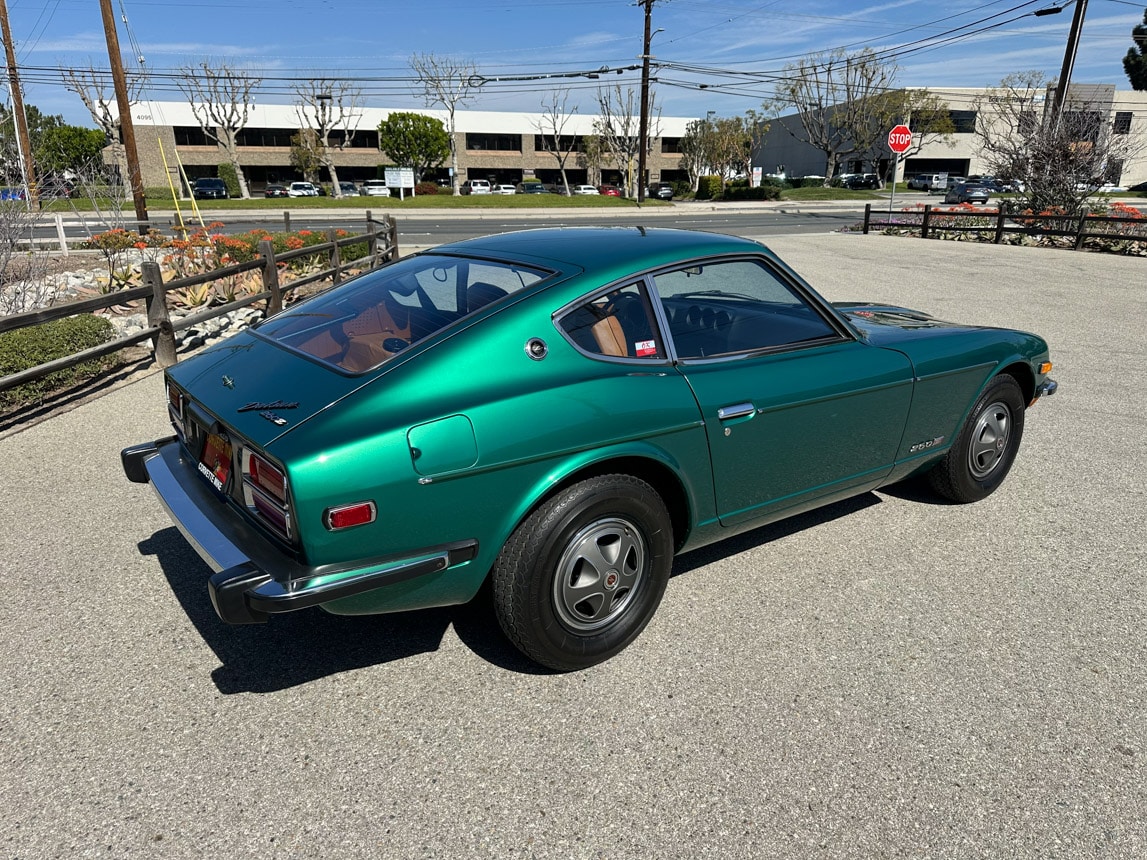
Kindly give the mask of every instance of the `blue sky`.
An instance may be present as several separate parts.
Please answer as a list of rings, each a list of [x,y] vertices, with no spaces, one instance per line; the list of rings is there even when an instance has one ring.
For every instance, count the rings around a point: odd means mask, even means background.
[[[264,77],[259,101],[290,103],[289,82],[274,79],[305,75],[338,76],[361,82],[365,105],[406,108],[422,105],[411,93],[409,58],[424,51],[473,63],[485,77],[531,77],[533,81],[487,81],[468,108],[483,110],[536,111],[555,87],[568,86],[580,113],[594,113],[594,88],[605,82],[636,86],[643,25],[643,9],[629,0],[162,0],[112,0],[119,22],[119,39],[129,69],[143,56],[151,99],[183,100],[170,75],[187,65],[224,62]],[[711,110],[727,116],[758,107],[769,92],[768,77],[806,54],[841,47],[889,51],[899,68],[897,84],[933,88],[990,86],[1009,73],[1037,69],[1050,78],[1059,73],[1074,7],[1068,4],[1061,14],[1033,17],[1031,11],[1062,5],[1068,0],[953,0],[943,3],[932,0],[658,0],[653,10],[653,57],[678,68],[655,69],[657,98],[665,115],[700,116]],[[93,124],[79,100],[59,83],[59,67],[108,68],[107,49],[97,0],[8,0],[9,15],[27,102],[76,124]],[[1120,64],[1147,4],[1125,0],[1090,0],[1073,81],[1130,87]],[[604,68],[612,70],[598,79],[551,76]]]

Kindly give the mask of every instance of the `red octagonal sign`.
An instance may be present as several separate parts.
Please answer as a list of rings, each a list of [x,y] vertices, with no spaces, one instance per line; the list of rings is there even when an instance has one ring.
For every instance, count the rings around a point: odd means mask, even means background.
[[[910,147],[912,139],[912,132],[905,124],[899,124],[890,131],[888,137],[888,145],[892,151],[899,154],[903,153]]]

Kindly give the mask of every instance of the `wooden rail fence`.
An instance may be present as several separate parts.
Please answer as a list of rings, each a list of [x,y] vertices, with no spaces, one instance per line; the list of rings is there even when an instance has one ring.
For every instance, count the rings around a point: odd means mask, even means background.
[[[328,230],[328,242],[276,254],[270,240],[261,240],[257,259],[226,266],[197,275],[164,282],[157,262],[141,263],[142,285],[96,297],[0,317],[0,334],[79,314],[90,313],[144,299],[148,326],[139,332],[0,378],[0,392],[39,379],[49,374],[151,340],[156,363],[165,368],[177,362],[175,333],[264,300],[268,316],[281,311],[285,294],[307,285],[329,279],[336,286],[349,268],[371,268],[398,258],[397,224],[391,215],[377,222],[367,212],[367,231],[362,234],[337,239],[335,229]],[[227,303],[208,307],[198,312],[173,318],[167,296],[168,292],[213,282],[256,269],[262,273],[262,290]],[[329,254],[329,266],[286,284],[279,284],[278,263],[324,253]],[[367,256],[347,261],[342,260],[342,249],[366,241],[368,250]]]

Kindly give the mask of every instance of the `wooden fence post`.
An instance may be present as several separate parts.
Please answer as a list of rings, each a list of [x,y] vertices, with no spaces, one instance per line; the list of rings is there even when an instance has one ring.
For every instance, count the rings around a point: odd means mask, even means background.
[[[1077,227],[1074,246],[1074,250],[1079,250],[1082,248],[1086,234],[1085,230],[1088,213],[1084,212],[1080,217]]]
[[[866,203],[865,208],[863,226],[863,235],[868,235],[869,233],[871,210],[871,203]]]
[[[142,278],[145,285],[151,287],[152,292],[145,300],[149,327],[158,326],[159,332],[152,337],[155,360],[160,367],[165,368],[172,366],[178,362],[174,332],[168,310],[166,299],[166,288],[159,265],[153,261],[144,261],[141,265]]]
[[[368,255],[371,261],[372,269],[377,263],[378,246],[377,225],[373,219],[371,210],[366,210],[366,227],[368,246]]]
[[[931,204],[925,204],[923,212],[923,216],[921,228],[921,238],[926,239],[928,236],[931,213]]]
[[[387,261],[395,261],[399,259],[398,235],[396,219],[391,215],[385,215],[388,228],[389,255]]]
[[[291,219],[289,210],[284,210],[283,214],[284,220],[284,228],[285,232],[291,232]]]
[[[998,209],[997,221],[995,231],[993,242],[995,244],[1000,244],[1002,240],[1004,233],[1006,209],[1005,201],[1000,201]]]
[[[329,228],[327,232],[328,240],[331,244],[330,259],[330,266],[333,270],[332,275],[332,286],[337,286],[341,280],[341,254],[339,245],[337,243],[337,231],[333,228]]]
[[[268,317],[278,313],[282,310],[282,296],[278,274],[277,263],[274,252],[273,243],[268,238],[259,242],[259,252],[263,259],[262,277],[263,289],[271,293],[267,306],[266,314]]]

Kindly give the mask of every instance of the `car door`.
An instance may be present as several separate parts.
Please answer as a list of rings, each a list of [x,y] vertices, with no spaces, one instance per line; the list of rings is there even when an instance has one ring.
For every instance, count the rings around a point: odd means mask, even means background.
[[[722,524],[733,525],[757,518],[778,516],[875,487],[890,471],[901,440],[913,390],[913,368],[905,355],[861,342],[798,282],[763,257],[709,262],[656,273],[652,278],[679,372],[688,380],[703,416],[710,450],[718,512]]]

